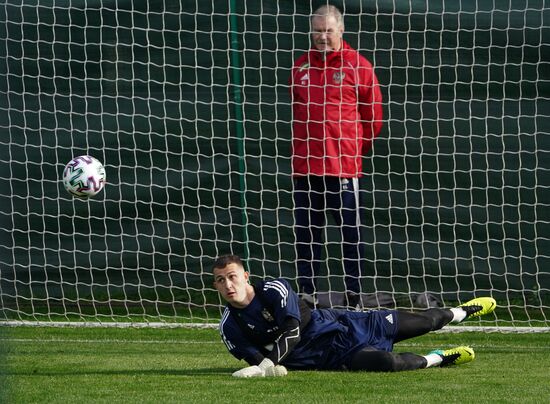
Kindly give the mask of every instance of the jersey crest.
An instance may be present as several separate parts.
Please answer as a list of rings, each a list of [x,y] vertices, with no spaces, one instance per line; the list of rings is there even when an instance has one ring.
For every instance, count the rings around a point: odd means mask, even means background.
[[[270,312],[270,311],[265,308],[263,308],[261,312],[261,313],[263,317],[266,321],[271,322],[275,321],[274,317],[273,316]]]
[[[333,75],[333,80],[334,84],[341,84],[343,80],[345,77],[345,73],[341,72],[335,72]]]

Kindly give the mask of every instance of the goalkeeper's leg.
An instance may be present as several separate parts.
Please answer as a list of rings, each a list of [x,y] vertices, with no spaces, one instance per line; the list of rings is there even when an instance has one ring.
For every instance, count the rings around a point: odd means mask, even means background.
[[[412,370],[426,368],[428,363],[425,357],[411,353],[398,353],[382,351],[369,348],[364,348],[353,355],[349,366],[349,370],[358,371],[389,372]]]
[[[469,301],[457,307],[448,309],[444,308],[433,308],[420,312],[410,312],[398,311],[397,315],[398,323],[398,328],[396,337],[394,342],[398,342],[410,338],[422,335],[442,328],[449,323],[459,323],[470,318],[476,317],[488,314],[494,311],[496,307],[496,302],[493,298],[487,297],[481,297]]]
[[[454,316],[452,311],[448,309],[432,308],[421,312],[414,312],[398,311],[397,316],[398,327],[397,334],[394,340],[396,342],[426,334],[426,333],[440,329],[453,320]]]
[[[447,366],[464,364],[472,361],[475,357],[473,349],[466,346],[461,346],[450,349],[434,351],[428,354],[423,356],[412,353],[398,353],[382,351],[367,347],[354,354],[350,362],[349,370],[360,371],[391,372],[422,369],[437,366],[443,367]]]

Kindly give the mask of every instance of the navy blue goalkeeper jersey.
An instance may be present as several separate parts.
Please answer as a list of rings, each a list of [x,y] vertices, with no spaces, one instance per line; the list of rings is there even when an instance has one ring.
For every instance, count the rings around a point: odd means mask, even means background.
[[[397,329],[397,316],[395,310],[382,310],[359,312],[331,309],[312,310],[310,321],[301,333],[301,340],[295,347],[280,363],[291,369],[323,369],[338,370],[347,368],[352,355],[363,348],[368,347],[391,352]],[[301,321],[298,295],[294,292],[287,281],[283,279],[267,281],[261,281],[255,287],[256,295],[249,305],[243,309],[236,308],[228,304],[225,309],[220,323],[220,332],[222,339],[230,353],[238,359],[253,357],[260,353],[265,356],[270,352],[278,335],[279,328],[288,316]]]

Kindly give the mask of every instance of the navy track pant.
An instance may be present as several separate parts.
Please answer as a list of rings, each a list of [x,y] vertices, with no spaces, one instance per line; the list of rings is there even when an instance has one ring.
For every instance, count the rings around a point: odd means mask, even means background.
[[[361,242],[360,219],[360,211],[358,179],[344,179],[337,177],[306,176],[294,178],[295,225],[298,279],[300,291],[310,294],[316,292],[315,279],[320,270],[324,240],[323,234],[329,213],[336,223],[335,229],[341,232],[343,265],[345,274],[345,284],[347,291],[360,293],[360,286],[361,262],[364,255],[364,247]]]

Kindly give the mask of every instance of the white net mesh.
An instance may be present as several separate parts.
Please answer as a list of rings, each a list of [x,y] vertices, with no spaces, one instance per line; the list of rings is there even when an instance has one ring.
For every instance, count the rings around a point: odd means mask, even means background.
[[[0,321],[217,322],[221,303],[211,285],[210,266],[216,255],[231,252],[243,255],[254,277],[279,276],[296,281],[291,170],[291,116],[287,82],[293,60],[309,48],[309,2],[165,1],[140,2],[99,0],[32,2],[6,0],[0,8],[2,23],[0,29],[0,196]],[[363,234],[367,252],[361,284],[366,302],[408,308],[432,304],[452,304],[480,295],[494,295],[501,307],[493,318],[479,322],[496,326],[548,326],[550,308],[549,205],[547,196],[550,140],[550,13],[545,1],[449,2],[335,1],[345,13],[346,40],[374,63],[384,93],[385,127],[364,162],[366,175],[362,180]],[[72,157],[89,153],[105,163],[108,184],[101,194],[87,202],[75,200],[61,187],[61,170]],[[333,222],[328,223],[319,288],[331,302],[343,289],[342,253]]]

